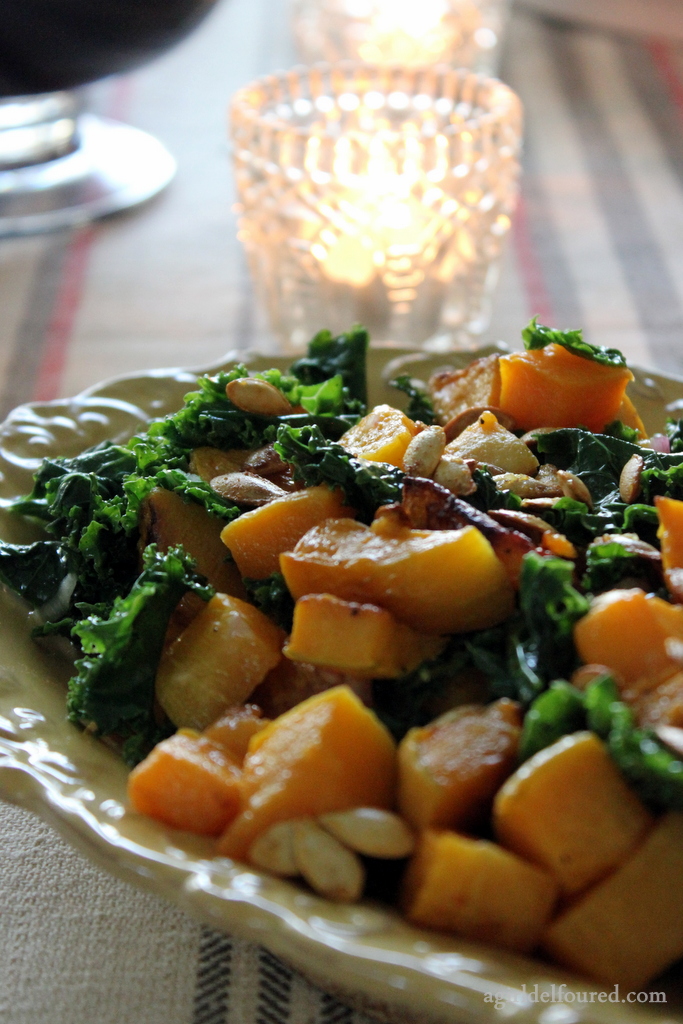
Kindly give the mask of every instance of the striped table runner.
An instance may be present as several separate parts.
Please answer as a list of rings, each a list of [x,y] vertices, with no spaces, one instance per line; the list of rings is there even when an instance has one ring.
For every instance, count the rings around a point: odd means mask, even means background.
[[[284,5],[278,0],[230,0],[220,6],[190,39],[156,63],[128,78],[102,83],[90,91],[93,107],[155,132],[179,158],[180,174],[167,193],[142,210],[76,232],[0,242],[0,416],[21,401],[70,395],[106,376],[155,366],[208,364],[232,347],[274,348],[261,312],[253,301],[243,256],[236,238],[223,116],[228,96],[254,76],[292,63]],[[517,344],[521,327],[533,313],[552,325],[584,328],[589,341],[621,348],[632,361],[683,374],[683,46],[664,38],[618,36],[547,20],[520,7],[511,20],[501,75],[521,94],[526,110],[526,146],[522,198],[505,258],[489,338]],[[113,880],[69,849],[50,829],[25,812],[0,804],[0,902],[4,953],[0,958],[0,1019],[8,1024],[122,1024],[367,1024],[369,1020],[316,989],[261,950],[203,928],[163,901]]]

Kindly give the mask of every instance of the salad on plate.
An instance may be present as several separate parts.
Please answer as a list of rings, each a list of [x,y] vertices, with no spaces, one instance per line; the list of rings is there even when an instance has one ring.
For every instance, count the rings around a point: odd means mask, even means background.
[[[403,375],[395,380],[397,404],[366,408],[366,331],[318,335],[289,371],[250,374],[244,365],[200,379],[180,411],[153,422],[125,444],[103,443],[73,458],[47,458],[12,513],[41,524],[45,537],[27,546],[0,542],[0,580],[31,604],[35,642],[64,649],[75,660],[66,700],[69,719],[113,746],[130,766],[130,807],[174,829],[215,837],[215,852],[286,878],[299,879],[330,900],[353,901],[365,894],[394,901],[411,923],[547,958],[601,983],[640,989],[683,955],[683,421],[668,421],[666,432],[649,437],[626,389],[633,376],[619,351],[589,345],[578,331],[554,331],[533,320],[523,332],[524,351],[479,358],[464,369],[441,369],[426,384]]]

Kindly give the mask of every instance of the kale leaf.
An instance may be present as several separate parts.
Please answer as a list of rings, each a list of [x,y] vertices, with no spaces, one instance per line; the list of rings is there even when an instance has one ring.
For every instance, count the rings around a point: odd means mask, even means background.
[[[657,809],[683,810],[683,761],[677,757],[662,743],[651,729],[636,727],[632,710],[620,698],[615,682],[611,677],[606,676],[591,682],[585,692],[585,703],[589,728],[604,739],[618,767],[643,800]]]
[[[556,680],[551,683],[549,688],[534,700],[525,716],[519,748],[519,760],[524,761],[564,736],[585,728],[586,718],[583,695],[580,691],[564,680]]]
[[[341,376],[346,394],[347,411],[363,414],[367,406],[366,356],[369,340],[367,331],[356,324],[348,333],[334,337],[330,331],[324,330],[318,333],[309,343],[308,354],[290,366],[290,372],[304,385],[318,385],[337,375]]]
[[[358,511],[360,518],[367,522],[371,521],[377,509],[382,505],[401,501],[403,472],[397,468],[383,463],[366,462],[350,455],[341,445],[327,440],[317,427],[294,428],[284,425],[279,429],[274,447],[282,459],[293,466],[296,479],[300,480],[308,487],[325,483],[332,488],[341,488],[348,503]]]
[[[470,659],[461,637],[453,637],[443,652],[435,658],[424,662],[411,672],[396,679],[378,679],[373,681],[373,710],[399,741],[412,726],[424,724],[431,718],[426,706],[429,699],[439,695],[447,685],[455,680],[460,672],[468,666]]]
[[[436,416],[431,398],[427,392],[421,387],[408,374],[403,374],[390,381],[389,385],[405,393],[409,399],[409,403],[405,411],[407,416],[414,420],[418,420],[428,425],[433,424]]]
[[[573,354],[604,365],[613,366],[626,366],[626,359],[619,350],[593,345],[585,341],[581,330],[564,331],[553,329],[538,323],[538,318],[534,317],[522,332],[522,337],[525,349],[530,350],[540,349],[551,343],[562,346]]]
[[[144,551],[142,572],[125,597],[117,596],[106,616],[91,615],[76,624],[71,632],[80,642],[84,655],[76,664],[76,674],[69,684],[67,705],[71,721],[95,724],[98,732],[128,742],[128,752],[124,746],[124,757],[132,761],[132,749],[138,753],[150,748],[158,737],[159,729],[155,722],[153,705],[155,677],[171,613],[189,588],[207,601],[214,592],[194,572],[193,564],[180,547],[163,554],[152,544]]]
[[[679,453],[683,452],[683,419],[676,419],[668,418],[666,425],[666,433],[670,442],[670,449],[672,453]]]
[[[9,587],[35,607],[40,607],[56,598],[61,588],[68,586],[71,579],[76,583],[75,570],[75,561],[72,555],[56,541],[38,541],[29,545],[14,545],[0,542],[0,581]]]
[[[243,578],[243,582],[251,601],[280,627],[289,633],[292,627],[294,607],[294,601],[288,589],[283,576],[278,572],[274,572],[269,577],[262,579]]]
[[[515,510],[521,507],[522,499],[509,490],[498,488],[489,469],[485,466],[478,466],[472,473],[472,479],[476,486],[476,490],[471,494],[463,497],[463,499],[481,511],[486,512],[492,509],[510,509]]]
[[[557,677],[570,675],[578,661],[573,641],[573,626],[588,610],[590,602],[572,585],[574,563],[559,558],[542,556],[533,551],[524,556],[520,578],[519,611],[501,626],[470,636],[465,643],[474,663],[490,680],[494,695],[511,697],[527,705]]]

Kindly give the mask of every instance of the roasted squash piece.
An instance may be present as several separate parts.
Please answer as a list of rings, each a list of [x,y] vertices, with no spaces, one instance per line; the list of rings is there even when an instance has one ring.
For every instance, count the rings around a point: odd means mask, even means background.
[[[470,408],[480,406],[499,406],[500,387],[499,356],[494,355],[477,359],[464,369],[456,370],[448,368],[436,372],[429,381],[429,389],[438,422],[443,426],[456,416]]]
[[[361,806],[391,808],[395,794],[395,745],[388,731],[347,687],[341,686],[324,692],[307,700],[276,720],[252,738],[244,765],[242,783],[243,805],[240,813],[219,841],[217,852],[243,861],[256,837],[276,822]]]
[[[292,551],[281,554],[280,566],[290,592],[297,599],[309,594],[329,593],[348,601],[371,602],[389,610],[396,618],[421,632],[447,634],[485,628],[503,621],[513,610],[513,590],[504,570],[485,537],[473,527],[450,531],[424,531],[398,527],[379,518],[371,528],[349,519],[331,520],[309,531]]]
[[[341,437],[339,443],[354,456],[368,460],[384,462],[401,467],[407,447],[417,431],[415,423],[399,410],[389,405],[381,405],[376,407]]]
[[[660,541],[662,560],[662,566],[667,587],[675,600],[680,603],[683,590],[683,501],[657,495],[654,500],[659,517],[660,523],[657,535]]]
[[[230,707],[213,723],[204,730],[203,735],[217,745],[232,759],[240,766],[246,755],[250,738],[269,724],[269,719],[263,717],[261,708],[254,704],[245,704]]]
[[[313,527],[329,518],[344,517],[353,517],[354,511],[344,506],[342,492],[321,485],[293,492],[240,516],[225,526],[220,536],[223,542],[228,548],[242,576],[255,579],[263,579],[279,570],[279,557],[281,553],[294,547],[298,540]]]
[[[683,955],[683,814],[672,812],[663,817],[643,843],[618,870],[590,890],[551,924],[545,935],[543,947],[560,964],[607,985],[620,985],[626,992],[639,990]]]
[[[246,595],[238,570],[226,555],[225,547],[221,542],[221,532],[225,523],[209,514],[200,504],[185,501],[178,493],[161,488],[152,491],[142,504],[139,523],[141,548],[155,542],[164,553],[171,547],[181,545],[196,561],[198,570],[217,591],[245,599]]]
[[[558,887],[551,875],[491,842],[464,836],[455,832],[428,830],[421,834],[416,852],[410,862],[402,886],[402,905],[407,918],[413,924],[454,932],[469,939],[481,941],[528,953],[537,945],[555,904]]]
[[[534,475],[538,469],[539,463],[527,444],[499,423],[493,412],[487,410],[480,415],[478,419],[446,446],[445,454],[453,454],[465,459],[473,459],[480,463],[494,466],[506,472],[529,475]]]
[[[618,416],[628,382],[633,379],[632,373],[624,366],[605,365],[576,355],[560,345],[550,344],[543,348],[515,353],[500,357],[501,390],[498,404],[502,410],[512,416],[520,429],[529,430],[539,427],[571,427],[584,426],[595,432],[599,432]]]
[[[369,678],[396,678],[414,669],[425,659],[436,657],[445,645],[445,641],[433,635],[422,634],[399,622],[388,611],[371,604],[345,601],[329,594],[310,594],[296,602],[292,632],[283,652],[287,658],[327,667]]]
[[[156,676],[156,696],[161,706],[175,725],[203,729],[210,725],[230,706],[244,702],[280,659],[284,635],[263,613],[248,603],[224,594],[216,594],[183,632],[162,655]]]
[[[506,698],[486,706],[465,706],[448,713],[425,727],[411,729],[400,743],[398,754],[399,775],[398,804],[402,815],[417,828],[437,827],[467,829],[481,824],[489,812],[494,795],[516,765],[522,717],[520,706]]]
[[[620,681],[625,685],[624,696],[628,699],[632,690],[650,689],[679,670],[681,664],[667,652],[667,640],[671,638],[683,642],[683,606],[675,606],[660,598],[636,588],[611,590],[595,598],[588,613],[575,624],[574,639],[578,653],[584,663],[605,665],[618,675]]]
[[[585,731],[566,736],[536,754],[521,766],[502,786],[495,798],[493,820],[496,836],[504,846],[551,872],[567,895],[576,895],[623,863],[643,839],[652,825],[651,815],[627,785],[603,743],[593,733]]]
[[[628,394],[624,394],[621,405],[618,409],[616,418],[627,426],[639,431],[643,438],[647,437],[647,432],[644,424],[637,410]]]
[[[240,805],[240,772],[233,760],[222,748],[207,738],[191,730],[182,730],[159,744],[131,773],[128,780],[128,795],[134,809],[174,828],[205,835],[219,836],[237,813]]]

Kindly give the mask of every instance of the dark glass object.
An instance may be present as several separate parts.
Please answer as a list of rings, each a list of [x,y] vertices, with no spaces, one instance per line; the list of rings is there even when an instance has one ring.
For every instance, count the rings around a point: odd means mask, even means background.
[[[140,65],[174,44],[190,31],[214,5],[217,0],[0,0],[0,96],[13,96],[67,89]]]

